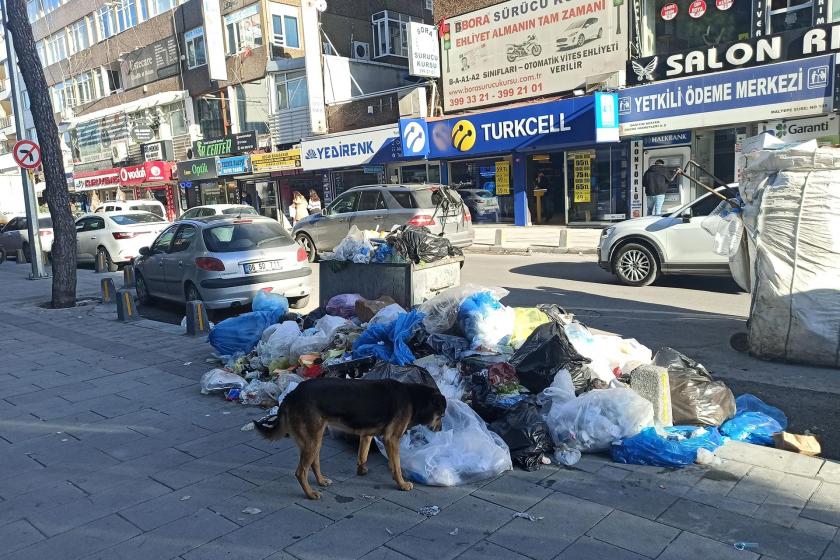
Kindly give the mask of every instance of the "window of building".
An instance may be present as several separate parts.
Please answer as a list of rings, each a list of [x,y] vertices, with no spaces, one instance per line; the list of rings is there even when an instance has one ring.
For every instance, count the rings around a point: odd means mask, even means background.
[[[75,95],[77,103],[82,104],[91,102],[94,98],[94,82],[90,72],[84,72],[76,77],[74,80],[75,84]]]
[[[103,77],[103,71],[101,68],[93,71],[95,76],[96,84],[96,92],[97,99],[108,95],[111,92],[106,88]]]
[[[170,132],[173,137],[185,134],[188,132],[188,128],[185,107],[183,102],[179,102],[168,107],[168,108],[165,112],[167,113],[170,127]]]
[[[62,60],[66,59],[68,55],[67,38],[65,31],[61,30],[48,38],[47,43],[48,64],[53,64]]]
[[[275,74],[276,107],[278,111],[286,110],[300,107],[304,107],[308,105],[308,94],[305,73],[301,72],[293,72],[295,73]]]
[[[187,65],[188,69],[192,69],[206,64],[205,39],[203,27],[198,27],[184,33],[184,37],[186,45]]]
[[[138,21],[137,14],[136,0],[118,0],[116,3],[115,15],[116,33],[121,32],[136,26]]]
[[[789,30],[812,26],[813,18],[813,0],[770,0],[768,33],[780,33]]]
[[[272,57],[277,58],[283,56],[284,52],[283,48],[300,48],[300,37],[298,23],[298,15],[296,7],[280,4],[272,3]]]
[[[23,90],[22,93],[23,107],[27,110],[31,108],[31,101],[27,90]]]
[[[425,9],[428,11],[433,11],[433,0],[425,0]]]
[[[699,18],[694,18],[689,15],[687,7],[680,3],[676,16],[668,20],[662,19],[663,6],[674,4],[674,0],[642,0],[644,8],[643,21],[647,23],[642,27],[640,42],[642,56],[665,55],[692,49],[702,49],[728,42],[742,40],[750,37],[752,26],[752,6],[750,2],[734,2],[728,9],[722,10],[716,6],[727,6],[723,3],[706,2],[706,12]]]
[[[96,21],[100,40],[107,39],[116,34],[114,16],[114,11],[110,5],[105,5],[96,11]]]
[[[122,89],[121,76],[119,70],[107,69],[108,85],[110,91],[114,92]]]
[[[229,123],[229,116],[227,110],[227,101],[223,99],[225,93],[221,91],[216,94],[199,98],[195,101],[196,117],[203,136],[212,138],[223,136],[228,132],[227,124]]]
[[[69,31],[71,38],[71,47],[73,52],[79,52],[90,47],[91,45],[89,28],[87,18],[83,18],[71,24]]]
[[[268,117],[269,113],[267,93],[264,79],[251,82],[240,84],[235,87],[236,94],[238,123],[240,131],[255,131],[259,134],[268,134]]]
[[[42,65],[46,66],[47,64],[46,45],[44,40],[43,40],[36,43],[36,50]]]
[[[231,55],[241,51],[246,48],[253,48],[263,44],[263,40],[260,22],[259,4],[254,4],[236,12],[226,15],[224,19],[226,28],[227,40],[227,54]]]
[[[176,0],[151,0],[151,3],[156,11],[155,10],[155,14],[163,13],[174,8],[177,4]]]
[[[33,23],[43,15],[42,7],[40,0],[27,0],[27,9],[28,19],[30,23]]]
[[[389,56],[399,56],[408,57],[407,23],[413,21],[422,21],[418,18],[387,10],[372,15],[374,46],[374,58]]]

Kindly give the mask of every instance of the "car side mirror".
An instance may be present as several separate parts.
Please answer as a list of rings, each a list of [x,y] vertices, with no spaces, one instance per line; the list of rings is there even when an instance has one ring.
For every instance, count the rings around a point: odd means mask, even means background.
[[[683,223],[688,223],[690,222],[692,217],[691,212],[687,210],[679,216],[681,217]]]
[[[150,248],[146,246],[139,248],[139,254],[142,256],[146,257],[151,256],[152,252]]]

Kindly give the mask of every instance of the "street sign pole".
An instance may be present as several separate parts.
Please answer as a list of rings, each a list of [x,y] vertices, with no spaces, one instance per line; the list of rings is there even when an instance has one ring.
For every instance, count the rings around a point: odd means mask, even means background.
[[[29,247],[32,267],[30,279],[39,279],[49,277],[46,273],[43,261],[39,234],[38,213],[38,205],[34,182],[30,180],[30,175],[27,169],[21,169],[21,177],[24,194],[26,215],[28,227]],[[6,44],[7,59],[9,63],[8,79],[10,80],[10,86],[16,130],[16,134],[20,140],[25,132],[21,95],[17,87],[17,60],[15,56],[8,24],[8,14],[4,4],[3,9],[4,36]]]

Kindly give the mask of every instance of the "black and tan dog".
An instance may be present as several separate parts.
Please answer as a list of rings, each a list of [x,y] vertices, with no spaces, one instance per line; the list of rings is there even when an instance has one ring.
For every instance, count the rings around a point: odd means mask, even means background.
[[[254,422],[256,428],[266,439],[275,440],[291,435],[299,448],[300,458],[295,474],[306,496],[311,499],[320,499],[320,494],[312,489],[308,480],[308,471],[311,467],[319,486],[328,486],[332,482],[321,473],[319,459],[324,431],[328,424],[360,436],[357,469],[359,476],[367,473],[366,461],[373,436],[382,436],[392,475],[401,490],[411,490],[414,486],[402,478],[399,451],[399,440],[409,427],[424,425],[439,431],[441,418],[445,413],[446,401],[437,388],[419,384],[402,383],[392,380],[353,380],[333,378],[319,378],[303,382],[285,397],[275,421]]]

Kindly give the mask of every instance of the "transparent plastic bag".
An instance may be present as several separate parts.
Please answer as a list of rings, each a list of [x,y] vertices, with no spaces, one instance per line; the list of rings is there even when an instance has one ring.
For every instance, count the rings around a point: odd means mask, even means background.
[[[769,405],[754,395],[750,394],[742,394],[735,399],[736,409],[736,416],[749,412],[760,412],[774,419],[784,431],[788,426],[788,419],[782,410],[776,407]]]
[[[355,307],[358,300],[363,299],[360,294],[341,294],[331,297],[326,306],[327,315],[339,316],[348,319],[355,316]]]
[[[654,425],[652,404],[629,388],[618,387],[607,389],[595,389],[573,399],[560,403],[553,403],[546,416],[547,421],[555,444],[586,452],[608,451],[612,442],[635,435],[645,427]]]
[[[463,396],[466,389],[466,385],[457,367],[450,367],[448,360],[444,357],[439,355],[429,355],[414,361],[414,364],[427,370],[434,379],[441,393],[448,399],[456,399],[460,400]]]
[[[458,323],[461,330],[471,343],[471,348],[478,349],[496,350],[509,344],[514,328],[514,309],[503,305],[489,291],[482,291],[469,296],[462,301],[458,311]]]
[[[714,250],[716,254],[723,256],[730,257],[737,252],[742,238],[744,227],[741,217],[741,208],[735,208],[727,201],[722,201],[710,214],[703,219],[701,225],[714,239]]]
[[[359,263],[369,263],[374,249],[367,235],[355,225],[350,228],[347,234],[332,252],[323,252],[320,257],[323,260],[349,261]]]
[[[333,336],[338,328],[348,324],[348,320],[340,316],[332,315],[326,315],[321,318],[315,323],[315,327],[324,333],[328,339],[332,339]]]
[[[201,394],[209,394],[210,392],[226,390],[233,388],[242,389],[247,385],[246,380],[240,376],[232,372],[222,369],[216,368],[203,374],[200,381]]]
[[[608,383],[616,378],[616,372],[620,372],[629,362],[637,365],[650,364],[652,359],[652,351],[634,339],[624,339],[618,336],[594,334],[584,325],[576,321],[564,326],[564,331],[577,352],[590,360],[589,366],[598,379]]]
[[[287,299],[281,294],[275,293],[269,290],[260,290],[255,296],[252,302],[252,311],[279,311],[281,316],[287,313],[289,309],[289,304]]]
[[[484,421],[466,404],[457,400],[448,399],[446,413],[442,420],[442,428],[437,433],[424,426],[414,427],[400,439],[400,460],[404,476],[408,479],[422,484],[436,486],[456,486],[493,477],[513,468],[509,450],[500,436],[488,430]],[[385,456],[384,446],[379,437],[375,439],[381,453]]]
[[[239,398],[240,403],[246,405],[254,405],[258,406],[265,403],[270,403],[277,399],[280,390],[277,384],[273,382],[262,381],[254,379],[240,391]]]
[[[405,313],[405,309],[398,304],[394,303],[383,308],[378,311],[369,322],[369,324],[385,324],[394,321],[400,313]]]
[[[271,326],[266,332],[270,331],[270,335],[265,341],[261,341],[257,346],[257,352],[263,364],[267,366],[272,362],[280,358],[289,356],[292,344],[301,336],[301,332],[296,321],[286,321],[280,324]]]
[[[310,334],[303,333],[300,337],[296,338],[291,345],[289,353],[289,357],[292,363],[297,363],[301,356],[308,354],[319,353],[325,349],[329,342],[329,339],[324,332],[318,330]]]
[[[446,289],[420,305],[418,309],[425,315],[423,323],[427,331],[431,334],[447,332],[454,326],[457,320],[459,308],[464,299],[476,293],[484,291],[490,292],[498,301],[510,294],[506,289],[495,287],[486,287],[473,284],[465,284]]]

